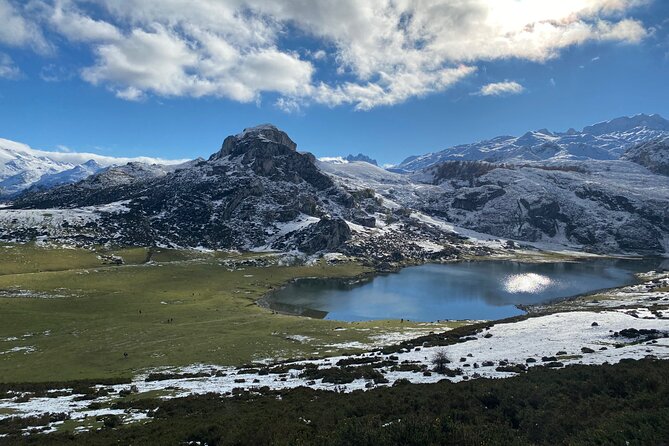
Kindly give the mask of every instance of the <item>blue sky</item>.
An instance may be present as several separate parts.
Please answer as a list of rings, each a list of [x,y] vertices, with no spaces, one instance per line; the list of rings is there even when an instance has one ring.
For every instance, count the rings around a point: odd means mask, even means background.
[[[0,0],[0,20],[7,25],[0,32],[0,137],[24,142],[38,149],[88,151],[103,155],[178,158],[206,157],[218,149],[224,137],[254,124],[271,122],[286,130],[302,149],[323,157],[363,152],[385,163],[397,163],[406,157],[503,134],[519,134],[531,129],[565,130],[624,115],[658,112],[669,119],[669,2],[657,0],[566,0],[559,2],[539,2],[535,0],[428,0],[420,2],[382,0],[329,2],[325,0],[279,0],[270,3],[251,0],[129,0],[121,3],[110,0]]]

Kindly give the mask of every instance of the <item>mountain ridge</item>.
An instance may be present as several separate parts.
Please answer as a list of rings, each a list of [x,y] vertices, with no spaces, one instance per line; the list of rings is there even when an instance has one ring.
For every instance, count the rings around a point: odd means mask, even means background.
[[[111,157],[97,154],[81,152],[53,152],[34,149],[26,144],[0,138],[0,200],[6,200],[14,198],[32,187],[39,189],[45,189],[78,181],[105,168],[125,164],[129,162],[143,162],[151,164],[157,162],[164,164],[177,164],[188,160],[165,160],[147,157]]]
[[[408,173],[418,171],[444,161],[463,160],[479,160],[493,162],[536,161],[585,160],[591,159],[611,160],[620,158],[626,149],[638,143],[669,136],[669,121],[656,114],[649,115],[641,114],[630,117],[621,117],[584,127],[582,131],[571,129],[565,132],[552,132],[546,129],[529,131],[520,136],[500,136],[468,144],[458,145],[436,152],[408,157],[389,170],[400,173]]]
[[[639,142],[626,148],[609,147],[621,156],[611,159],[550,157],[546,159],[496,161],[464,160],[439,162],[409,174],[397,174],[364,161],[318,160],[311,154],[298,152],[297,145],[284,131],[266,123],[229,136],[212,156],[173,166],[134,163],[108,168],[75,183],[48,190],[31,190],[17,197],[10,207],[0,208],[0,240],[48,240],[58,243],[135,245],[218,249],[300,251],[309,254],[334,251],[380,263],[413,260],[453,259],[464,253],[483,254],[528,242],[536,246],[565,247],[593,252],[654,255],[669,252],[669,177],[661,174],[669,158],[663,131],[634,127],[632,132]],[[561,137],[544,129],[515,138],[532,143]],[[543,144],[533,148],[534,155],[555,153],[559,146]],[[605,139],[610,145],[619,140],[606,133]],[[564,135],[581,135],[571,130]]]

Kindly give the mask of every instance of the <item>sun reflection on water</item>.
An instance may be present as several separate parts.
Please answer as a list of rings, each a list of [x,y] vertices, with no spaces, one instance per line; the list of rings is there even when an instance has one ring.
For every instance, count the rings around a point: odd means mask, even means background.
[[[535,293],[542,292],[552,284],[552,280],[546,276],[534,273],[527,273],[523,274],[518,274],[507,276],[504,283],[505,290],[510,293]]]

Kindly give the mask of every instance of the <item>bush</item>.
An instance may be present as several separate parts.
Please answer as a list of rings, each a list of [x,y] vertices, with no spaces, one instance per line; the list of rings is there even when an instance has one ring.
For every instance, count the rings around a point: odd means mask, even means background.
[[[435,353],[431,361],[434,367],[434,371],[438,373],[443,373],[447,369],[447,365],[451,362],[443,350]]]
[[[12,420],[0,420],[0,433],[6,432],[12,435],[0,439],[0,445],[68,445],[74,443],[94,446],[118,444],[188,444],[191,440],[213,445],[403,445],[407,444],[444,445],[547,445],[568,444],[591,445],[620,444],[665,444],[669,431],[669,362],[647,359],[613,365],[593,366],[570,366],[559,369],[536,367],[516,377],[504,379],[480,379],[456,384],[447,381],[431,384],[384,387],[363,392],[339,393],[302,388],[260,395],[247,392],[227,398],[212,394],[169,400],[151,400],[123,401],[123,407],[129,409],[156,410],[151,422],[81,434],[46,434],[23,437]],[[31,422],[36,425],[46,421],[41,419]]]

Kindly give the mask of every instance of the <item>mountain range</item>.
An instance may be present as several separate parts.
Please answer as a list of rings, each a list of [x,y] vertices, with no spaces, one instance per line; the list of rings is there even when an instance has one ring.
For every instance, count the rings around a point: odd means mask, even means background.
[[[309,153],[300,153],[288,134],[267,123],[226,138],[221,148],[209,157],[169,166],[134,162],[119,166],[74,166],[47,174],[43,166],[34,171],[32,187],[14,195],[11,202],[0,210],[0,239],[16,241],[40,240],[81,245],[112,244],[222,249],[300,251],[305,253],[340,252],[378,262],[392,262],[407,259],[449,259],[464,253],[479,254],[516,247],[519,243],[555,249],[576,249],[600,253],[663,254],[669,252],[669,122],[657,115],[636,115],[561,133],[539,130],[517,137],[504,136],[409,159],[389,170],[377,166],[365,155],[319,160]],[[76,168],[80,175],[49,183],[48,179]]]
[[[88,153],[62,152],[52,152],[33,149],[27,145],[9,140],[0,138],[0,200],[7,200],[15,197],[31,188],[41,190],[49,189],[59,185],[73,183],[84,179],[108,167],[123,165],[129,162],[139,162],[149,164],[177,164],[186,160],[168,161],[146,157],[128,158],[112,157]]]
[[[527,132],[521,136],[501,136],[471,144],[458,145],[438,152],[408,158],[390,170],[403,173],[420,170],[444,161],[471,160],[480,160],[492,162],[525,161],[598,160],[612,160],[619,159],[627,149],[636,144],[669,136],[669,121],[656,114],[650,115],[641,114],[631,117],[623,117],[585,127],[580,131],[570,129],[565,132],[552,132],[546,129]]]

